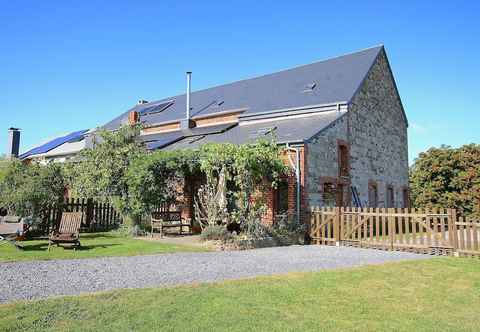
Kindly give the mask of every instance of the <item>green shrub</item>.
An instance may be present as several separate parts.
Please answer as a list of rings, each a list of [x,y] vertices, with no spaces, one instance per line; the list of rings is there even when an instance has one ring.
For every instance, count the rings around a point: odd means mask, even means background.
[[[432,148],[427,151],[420,154],[410,169],[410,183],[412,206],[418,208],[454,208],[465,215],[474,218],[480,218],[480,144],[470,144],[455,148],[444,146],[437,148]]]
[[[63,200],[65,185],[62,169],[58,164],[51,164],[44,166],[36,164],[25,164],[18,160],[14,160],[9,162],[7,167],[4,171],[2,180],[0,182],[0,206],[3,206],[11,214],[23,216],[41,217],[46,208],[54,204],[60,204]]]
[[[284,217],[280,218],[278,218],[276,222],[273,226],[272,229],[277,232],[287,234],[301,234],[305,233],[306,229],[305,224],[302,223],[298,221],[296,215],[285,215]]]
[[[233,239],[234,235],[230,232],[228,231],[224,225],[214,225],[212,226],[208,226],[202,231],[201,236],[202,241],[217,240],[224,242],[226,242]]]
[[[306,228],[304,224],[297,221],[296,215],[287,215],[282,218],[279,218],[273,226],[269,229],[271,237],[275,239],[279,244],[284,245],[301,244],[303,243],[306,230]]]

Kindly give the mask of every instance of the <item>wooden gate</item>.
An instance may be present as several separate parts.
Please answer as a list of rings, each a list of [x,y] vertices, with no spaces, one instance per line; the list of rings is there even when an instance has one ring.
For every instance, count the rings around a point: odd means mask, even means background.
[[[334,227],[338,225],[336,218],[338,218],[340,209],[338,208],[332,208],[326,207],[321,209],[317,208],[312,211],[312,216],[310,226],[310,235],[315,244],[332,245],[336,245],[337,240],[338,236],[338,227]]]
[[[452,209],[397,209],[375,208],[359,208],[344,207],[340,208],[312,208],[311,229],[310,236],[315,244],[339,245],[388,250],[396,250],[438,255],[452,255],[456,253],[460,255],[480,255],[480,222],[476,222],[462,218],[457,220],[456,211]]]

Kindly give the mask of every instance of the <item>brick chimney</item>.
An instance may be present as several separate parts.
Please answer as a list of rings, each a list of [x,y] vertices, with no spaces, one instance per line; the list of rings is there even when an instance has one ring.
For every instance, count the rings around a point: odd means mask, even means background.
[[[132,126],[138,123],[139,121],[139,113],[135,111],[131,111],[129,114],[128,121],[129,125],[133,125]]]

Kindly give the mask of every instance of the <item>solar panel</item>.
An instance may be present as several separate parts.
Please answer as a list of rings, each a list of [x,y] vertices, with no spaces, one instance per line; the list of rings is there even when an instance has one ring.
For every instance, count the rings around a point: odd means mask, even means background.
[[[77,141],[83,138],[85,133],[89,130],[80,130],[61,137],[58,137],[42,145],[32,149],[20,155],[18,158],[23,159],[33,155],[42,154],[47,152],[65,143],[70,142]]]
[[[150,106],[148,106],[140,110],[139,113],[142,116],[159,113],[163,111],[169,107],[175,102],[173,101],[168,101],[162,103]]]

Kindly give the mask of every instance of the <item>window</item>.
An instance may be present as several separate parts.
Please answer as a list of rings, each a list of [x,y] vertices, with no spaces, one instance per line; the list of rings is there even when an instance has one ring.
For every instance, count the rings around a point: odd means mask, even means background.
[[[386,192],[387,208],[391,208],[395,206],[394,194],[394,190],[393,186],[389,185],[388,184]]]
[[[286,214],[288,211],[288,183],[285,181],[281,181],[278,185],[276,191],[276,205],[275,203],[276,212],[275,210],[276,215]]]
[[[339,142],[338,147],[338,158],[339,176],[342,177],[348,177],[349,175],[349,149],[347,144],[343,142]]]
[[[322,195],[324,206],[335,206],[336,202],[336,187],[334,183],[332,182],[324,182],[323,185],[322,191]]]
[[[403,188],[403,204],[404,208],[410,208],[410,204],[409,189],[407,188]]]
[[[376,183],[377,182],[371,181],[370,180],[368,193],[369,203],[369,207],[376,208],[378,207],[378,187]]]

